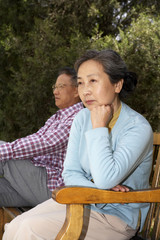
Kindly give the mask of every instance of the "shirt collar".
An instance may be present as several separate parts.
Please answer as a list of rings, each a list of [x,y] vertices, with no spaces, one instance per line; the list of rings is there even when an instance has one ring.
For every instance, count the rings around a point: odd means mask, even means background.
[[[62,109],[58,110],[56,114],[58,118],[64,118],[62,119],[69,118],[67,117],[75,113],[76,112],[80,111],[83,107],[83,106],[82,102],[78,102],[80,103],[77,103],[67,108]]]

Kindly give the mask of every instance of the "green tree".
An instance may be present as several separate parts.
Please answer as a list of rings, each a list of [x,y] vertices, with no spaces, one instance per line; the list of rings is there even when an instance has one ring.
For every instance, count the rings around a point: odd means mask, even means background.
[[[153,64],[150,52],[151,50],[151,40],[149,44],[149,38],[154,38],[154,49],[155,47],[155,29],[152,33],[150,28],[147,36],[147,27],[153,27],[147,20],[150,12],[152,14],[150,18],[157,22],[159,14],[159,1],[151,0],[142,1],[134,0],[111,0],[107,1],[99,0],[84,0],[80,1],[76,0],[14,0],[0,0],[0,15],[1,19],[0,26],[0,125],[1,129],[0,138],[9,141],[33,132],[43,125],[45,120],[56,111],[54,104],[51,87],[56,78],[56,73],[59,68],[67,65],[72,66],[77,57],[88,48],[95,47],[101,48],[109,46],[118,50],[127,61],[130,67],[141,73],[142,66],[146,72],[149,67],[150,77],[154,83],[157,78],[157,71],[158,65],[154,66],[155,71],[150,71],[149,64]],[[156,109],[157,105],[154,106],[155,115],[147,115],[152,107],[151,100],[150,102],[151,107],[140,109],[143,114],[147,116],[152,123],[156,122]],[[144,11],[147,10],[146,22],[137,21],[140,12]],[[148,91],[148,82],[144,82],[144,85],[141,84],[138,89]],[[140,23],[146,31],[143,37],[140,33],[139,27]],[[143,53],[140,45],[144,42],[148,42]],[[135,68],[134,62],[136,58],[141,68]],[[148,57],[149,65],[143,65]],[[145,101],[149,100],[146,92],[145,94]],[[138,32],[136,32],[132,26],[135,26]],[[157,50],[153,50],[156,57]],[[137,54],[144,54],[143,58]],[[155,95],[155,104],[158,98]],[[153,62],[157,64],[157,58]],[[159,35],[157,35],[157,42],[159,39]],[[144,75],[142,79],[146,79]],[[136,39],[136,35],[139,40]]]
[[[42,22],[36,21],[33,31],[27,34],[27,41],[23,41],[23,39],[19,37],[12,38],[12,33],[10,36],[12,40],[11,47],[4,43],[9,58],[15,54],[18,67],[11,66],[10,70],[11,72],[11,77],[8,82],[6,78],[7,87],[7,93],[5,85],[5,97],[2,101],[4,107],[2,113],[1,111],[0,125],[4,130],[4,135],[1,134],[2,138],[11,140],[26,135],[35,131],[44,124],[44,121],[56,111],[56,107],[54,106],[54,102],[52,90],[52,85],[56,79],[58,69],[64,66],[72,66],[72,68],[78,54],[81,50],[88,47],[87,42],[88,40],[83,38],[80,33],[76,32],[70,36],[70,42],[58,34],[54,25],[47,19]]]

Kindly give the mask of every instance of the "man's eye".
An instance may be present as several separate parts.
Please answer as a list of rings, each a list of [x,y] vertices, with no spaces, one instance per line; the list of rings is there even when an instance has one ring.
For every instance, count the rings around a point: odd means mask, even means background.
[[[66,86],[63,84],[58,85],[59,88],[64,88]]]
[[[82,82],[78,82],[77,84],[78,86],[82,84]]]

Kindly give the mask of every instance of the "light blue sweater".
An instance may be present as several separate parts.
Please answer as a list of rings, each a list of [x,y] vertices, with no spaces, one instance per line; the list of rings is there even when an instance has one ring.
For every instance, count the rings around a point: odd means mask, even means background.
[[[93,187],[104,189],[109,189],[119,184],[126,185],[134,189],[143,189],[149,187],[149,178],[152,161],[153,133],[151,127],[144,117],[123,103],[122,104],[121,112],[118,119],[110,134],[109,133],[107,128],[100,128],[92,129],[92,125],[90,117],[90,112],[88,109],[84,109],[79,112],[75,118],[72,125],[70,135],[66,157],[64,165],[63,177],[66,185],[75,185]],[[92,205],[91,208],[102,213],[114,215],[119,217],[134,229],[136,229],[140,210],[141,214],[141,228],[143,225],[149,208],[149,204],[131,203],[133,204],[100,204]],[[94,183],[90,180],[93,179]]]

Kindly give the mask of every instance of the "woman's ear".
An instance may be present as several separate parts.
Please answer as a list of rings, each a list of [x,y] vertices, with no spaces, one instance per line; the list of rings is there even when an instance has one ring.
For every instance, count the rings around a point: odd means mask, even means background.
[[[124,79],[122,79],[118,81],[115,85],[115,93],[120,93],[121,90],[123,86]]]

